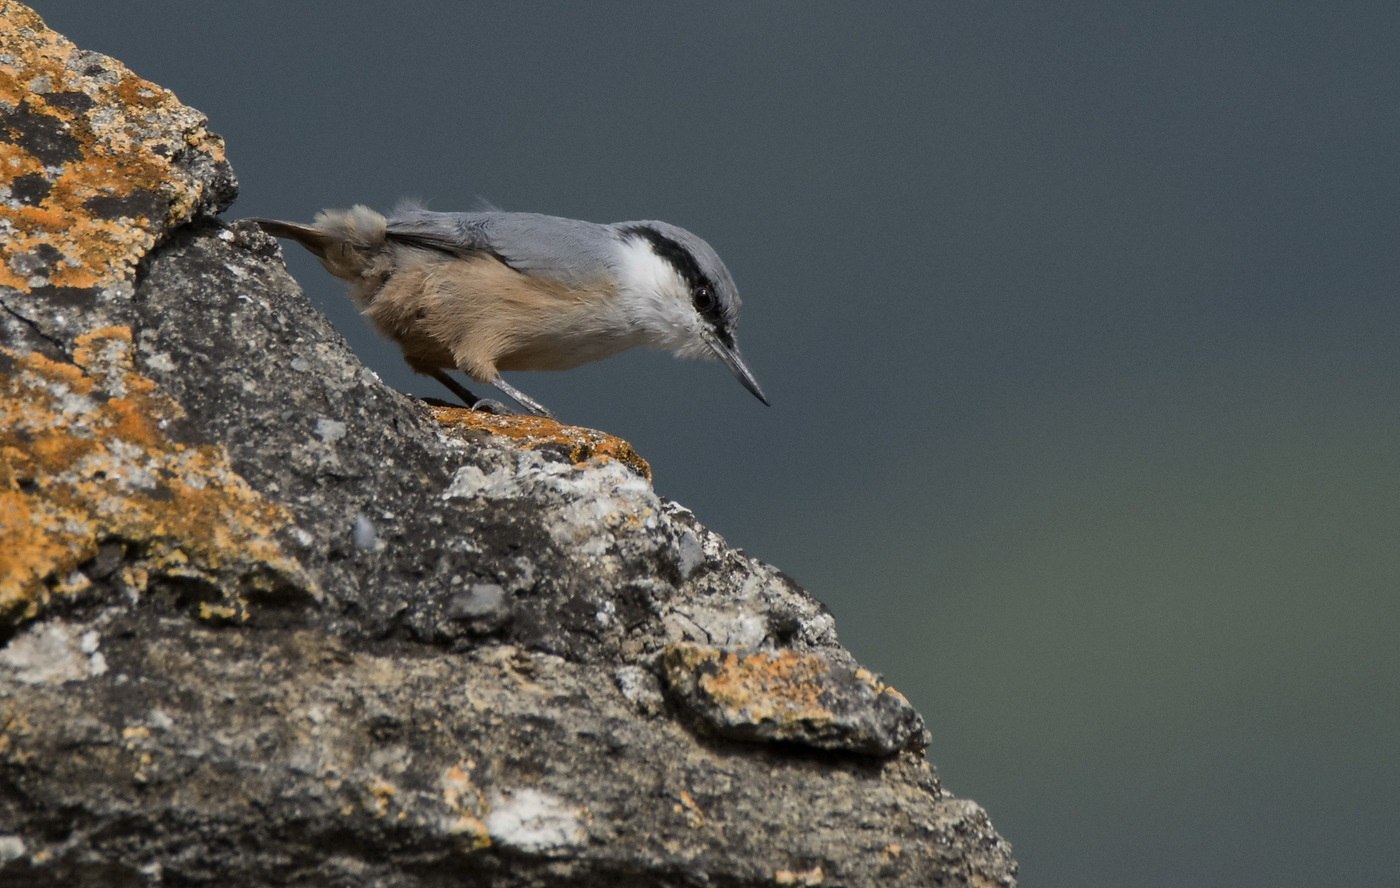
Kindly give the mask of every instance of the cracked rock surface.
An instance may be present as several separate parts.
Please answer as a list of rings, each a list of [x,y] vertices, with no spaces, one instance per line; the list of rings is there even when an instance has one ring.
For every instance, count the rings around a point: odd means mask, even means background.
[[[21,4],[0,0],[0,530],[0,885],[1014,885],[1016,863],[978,805],[948,795],[924,753],[929,735],[909,703],[840,648],[830,614],[782,573],[741,553],[653,491],[646,462],[616,437],[529,417],[497,417],[422,403],[386,388],[354,356],[286,274],[276,244],[249,225],[218,220],[237,190],[219,141],[199,114],[111,59],[74,47]]]

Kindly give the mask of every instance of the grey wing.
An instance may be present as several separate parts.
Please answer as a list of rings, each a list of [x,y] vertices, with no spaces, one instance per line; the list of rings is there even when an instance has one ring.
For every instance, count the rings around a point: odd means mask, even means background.
[[[491,255],[518,271],[567,283],[586,283],[612,270],[616,257],[616,239],[610,226],[539,214],[499,212],[441,213],[410,207],[399,209],[389,218],[386,231],[389,239],[412,246],[437,250],[462,257]]]
[[[489,237],[483,225],[485,213],[442,213],[411,206],[397,208],[386,221],[386,235],[390,240],[412,246],[436,250],[464,257],[494,252]]]

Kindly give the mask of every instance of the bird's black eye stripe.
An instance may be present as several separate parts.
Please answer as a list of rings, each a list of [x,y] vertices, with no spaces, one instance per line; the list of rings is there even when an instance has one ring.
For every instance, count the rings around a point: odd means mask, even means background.
[[[627,227],[626,232],[643,238],[648,241],[654,253],[674,267],[690,289],[692,301],[698,311],[722,337],[727,334],[726,323],[721,311],[714,282],[703,273],[693,255],[682,245],[653,228],[643,225]]]

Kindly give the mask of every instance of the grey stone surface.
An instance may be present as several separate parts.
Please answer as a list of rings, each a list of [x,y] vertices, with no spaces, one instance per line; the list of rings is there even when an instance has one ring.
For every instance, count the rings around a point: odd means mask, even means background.
[[[250,225],[210,217],[231,195],[231,173],[212,153],[161,184],[173,214],[102,202],[83,208],[151,235],[136,268],[69,244],[94,273],[68,292],[15,281],[0,289],[0,406],[17,425],[0,433],[0,492],[7,508],[57,521],[46,538],[0,524],[14,576],[0,578],[0,885],[930,885],[1014,885],[1015,862],[979,807],[948,795],[924,754],[922,722],[839,647],[831,615],[782,573],[733,549],[682,507],[658,497],[634,463],[566,445],[527,447],[505,434],[461,433],[422,403],[386,388],[359,362],[286,274],[276,244]],[[120,144],[62,140],[62,104],[6,105],[8,134],[63,162]],[[22,70],[34,45],[70,52],[21,5],[0,7],[13,39],[4,64]],[[821,667],[715,690],[716,664],[737,650],[752,664],[795,663]],[[23,225],[25,206],[50,200],[43,175],[64,175],[51,163],[38,180],[12,181],[5,225]],[[119,63],[84,53],[63,92],[83,92],[82,77],[121,79]],[[196,112],[168,110],[143,116],[147,132],[203,126]],[[734,730],[738,711],[779,713],[762,730]],[[792,705],[800,698],[840,715],[831,725]],[[87,455],[81,471],[64,462],[65,446]],[[129,114],[91,102],[82,113]]]

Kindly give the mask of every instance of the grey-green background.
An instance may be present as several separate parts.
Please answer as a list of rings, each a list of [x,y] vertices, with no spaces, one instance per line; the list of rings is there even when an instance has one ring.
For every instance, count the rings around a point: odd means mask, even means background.
[[[930,720],[933,757],[950,789],[982,802],[1016,849],[1026,885],[1400,885],[1400,447],[1400,248],[1400,7],[1394,3],[1136,2],[846,4],[119,3],[36,0],[46,20],[85,47],[113,54],[208,114],[243,183],[231,214],[307,219],[319,208],[421,197],[440,210],[493,204],[597,220],[662,217],[704,234],[726,259],[746,299],[739,340],[775,406],[765,410],[720,367],[638,352],[565,374],[521,374],[514,381],[568,419],[628,437],[655,466],[657,487],[739,545],[788,571],[835,611],[845,643],[909,695]],[[402,390],[439,395],[364,329],[315,262],[292,254],[293,271],[369,363]]]

